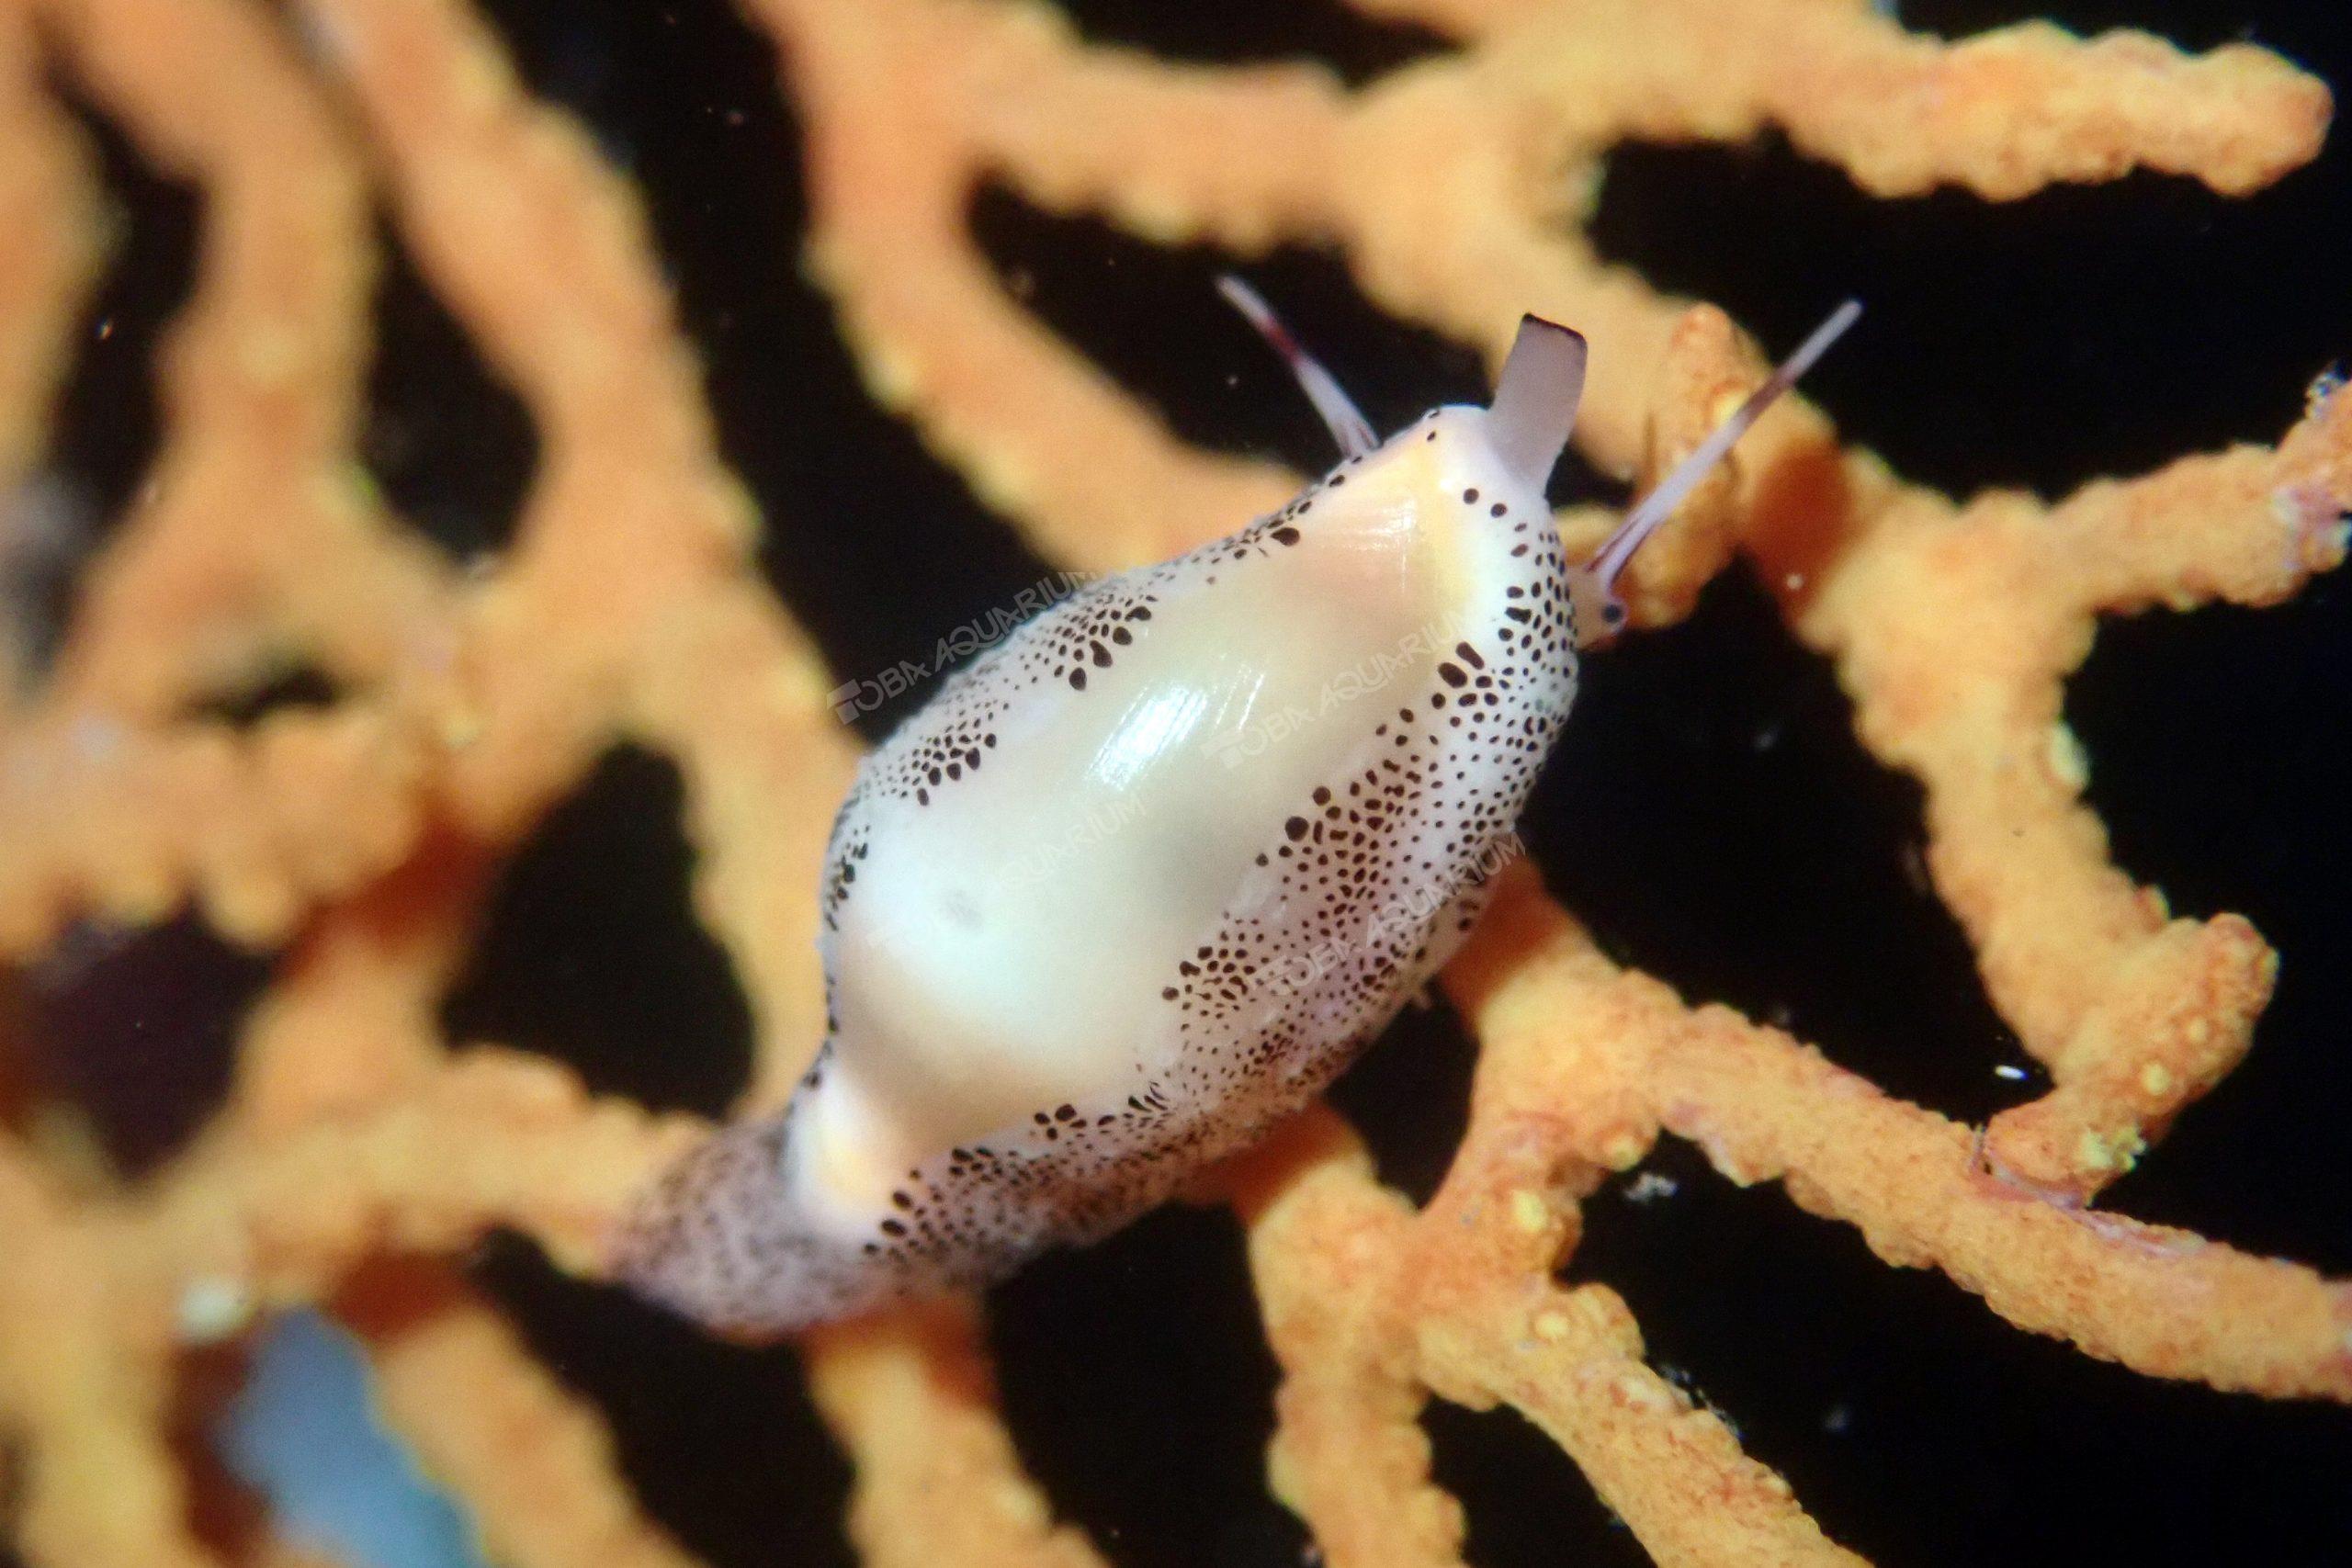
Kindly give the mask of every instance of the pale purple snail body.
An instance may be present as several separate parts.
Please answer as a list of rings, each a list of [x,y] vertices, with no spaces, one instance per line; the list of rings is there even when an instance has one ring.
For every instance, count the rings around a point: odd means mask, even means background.
[[[867,760],[835,823],[820,891],[831,1034],[788,1105],[775,1117],[732,1125],[669,1170],[628,1221],[615,1255],[618,1275],[643,1292],[724,1333],[766,1335],[1001,1277],[1044,1248],[1094,1240],[1159,1203],[1203,1164],[1244,1145],[1327,1085],[1460,946],[1577,688],[1578,647],[1621,617],[1611,587],[1634,551],[1763,409],[1853,320],[1847,305],[1636,510],[1587,566],[1570,568],[1544,494],[1580,399],[1587,350],[1579,334],[1530,316],[1523,321],[1489,407],[1442,407],[1385,442],[1248,289],[1227,279],[1227,294],[1281,350],[1344,452],[1340,463],[1281,511],[1176,559],[1096,583],[1036,617],[957,675]]]

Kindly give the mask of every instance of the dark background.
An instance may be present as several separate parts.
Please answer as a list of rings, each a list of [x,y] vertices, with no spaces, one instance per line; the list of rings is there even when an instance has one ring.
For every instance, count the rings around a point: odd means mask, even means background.
[[[1962,491],[2004,484],[2059,495],[2086,479],[2284,431],[2312,377],[2352,345],[2352,142],[2247,202],[2154,175],[1996,207],[1959,194],[1876,202],[1771,140],[1751,149],[1626,147],[1612,157],[1596,231],[1602,250],[1667,288],[1712,298],[1781,350],[1838,297],[1863,295],[1871,312],[1808,385],[1848,431],[1913,477]],[[1737,1190],[1670,1138],[1648,1164],[1679,1190],[1643,1204],[1604,1189],[1570,1270],[1625,1294],[1660,1365],[1722,1411],[1838,1540],[1885,1562],[2352,1561],[2352,1413],[2154,1382],[2009,1328],[1939,1275],[1893,1269],[1770,1187]],[[1973,1121],[2043,1088],[1983,999],[1958,931],[1917,880],[1918,792],[1862,755],[1830,674],[1786,637],[1762,592],[1736,571],[1712,587],[1690,624],[1600,658],[1526,825],[1549,882],[1623,960],[1792,1028],[1891,1090]],[[769,512],[768,572],[840,671],[925,657],[941,631],[1001,605],[1049,570],[860,391],[823,301],[800,279],[797,128],[767,42],[718,0],[495,0],[490,7],[534,87],[578,113],[646,192],[733,461]],[[2339,576],[2278,610],[2158,614],[2108,626],[2067,699],[2120,862],[2189,913],[2246,912],[2286,956],[2253,1056],[2109,1198],[2115,1208],[2352,1275],[2352,842],[2341,821],[2352,691],[2352,594]],[[1297,1563],[1306,1538],[1261,1484],[1272,1379],[1228,1216],[1174,1209],[1091,1251],[1051,1258],[993,1295],[992,1331],[1015,1438],[1056,1505],[1125,1565]],[[676,774],[660,758],[624,749],[549,818],[509,871],[447,1023],[564,1055],[603,1087],[715,1112],[743,1077],[748,1024],[724,958],[689,919]],[[808,1407],[793,1354],[723,1348],[611,1292],[563,1280],[514,1242],[486,1247],[477,1268],[557,1368],[607,1411],[644,1500],[688,1545],[726,1567],[842,1561],[846,1474]],[[974,211],[987,248],[1045,317],[1201,442],[1320,468],[1327,444],[1301,399],[1207,286],[1228,256],[1153,247],[990,191]],[[185,923],[126,943],[86,933],[41,976],[61,1070],[90,1089],[132,1077],[173,1091],[107,1110],[126,1158],[166,1151],[220,1083],[234,1018],[265,972]],[[395,254],[366,455],[394,502],[461,557],[500,547],[534,458],[528,423]],[[65,412],[62,477],[100,517],[130,494],[155,440],[148,355],[189,280],[196,204],[109,140],[109,175],[130,219]],[[1433,1407],[1426,1421],[1481,1564],[1645,1561],[1565,1458],[1514,1416]],[[1291,251],[1248,269],[1385,427],[1485,389],[1467,349],[1382,319],[1329,257]],[[1080,2],[1068,6],[1089,35],[1200,60],[1317,56],[1360,81],[1442,45],[1416,30],[1360,21],[1332,0],[1285,5]],[[1444,1010],[1406,1017],[1338,1091],[1395,1181],[1421,1196],[1438,1180],[1464,1119],[1471,1051]],[[2247,37],[2352,84],[2352,24],[2325,4],[1911,0],[1910,25],[1953,35],[2041,13],[2080,29],[2143,24],[2194,48]],[[223,706],[233,716],[332,694],[300,676]]]

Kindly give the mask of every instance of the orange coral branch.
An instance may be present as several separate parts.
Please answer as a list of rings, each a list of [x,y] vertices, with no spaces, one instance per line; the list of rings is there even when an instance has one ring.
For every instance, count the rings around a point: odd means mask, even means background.
[[[1976,1171],[1970,1131],[1883,1095],[1807,1048],[1718,1009],[1706,1009],[1655,1064],[1651,1085],[1664,1126],[1702,1145],[1719,1168],[1742,1182],[1780,1177],[1806,1209],[1857,1224],[1878,1255],[1899,1265],[1935,1264],[2018,1326],[2066,1338],[2086,1352],[2143,1372],[2278,1397],[2325,1397],[2352,1403],[2352,1289],[2298,1265],[2251,1257],[2189,1233],[2062,1207],[2000,1186]],[[1833,1103],[1839,1116],[1834,1128],[1820,1112]]]
[[[413,731],[363,706],[314,717],[270,716],[243,740],[215,725],[177,726],[162,731],[130,727],[103,714],[44,705],[6,739],[10,764],[0,772],[0,807],[14,829],[0,849],[0,953],[36,952],[73,918],[96,913],[135,926],[161,920],[193,891],[211,923],[232,938],[257,947],[282,937],[308,904],[346,892],[395,863],[419,832],[424,758]]]
[[[38,67],[29,17],[14,9],[0,12],[0,321],[10,328],[0,335],[0,574],[11,579],[59,543],[45,536],[36,506],[21,491],[47,437],[51,400],[66,367],[71,333],[103,246],[91,217],[93,175],[86,152],[55,108],[34,89]],[[0,716],[15,705],[22,652],[14,628],[0,637]]]
[[[651,261],[640,204],[567,118],[525,99],[482,24],[456,5],[311,0],[303,8],[374,130],[404,232],[421,265],[518,391],[539,431],[541,456],[510,565],[469,604],[452,692],[441,712],[451,804],[473,833],[503,836],[563,784],[610,734],[621,669],[649,628],[742,564],[752,516],[739,485],[718,463],[695,369]],[[516,254],[536,258],[529,276],[505,265]],[[590,623],[569,613],[582,604],[598,607]]]
[[[1461,1329],[1423,1351],[1433,1388],[1460,1403],[1503,1399],[1526,1416],[1566,1450],[1661,1564],[1859,1564],[1862,1560],[1827,1540],[1794,1499],[1787,1481],[1744,1454],[1722,1419],[1700,1408],[1643,1361],[1641,1337],[1623,1304],[1603,1286],[1569,1291],[1514,1292],[1461,1320]]]
[[[384,1421],[408,1439],[424,1470],[469,1501],[485,1555],[513,1568],[692,1568],[695,1561],[632,1505],[602,1421],[537,1364],[516,1335],[448,1269],[422,1265],[373,1270],[351,1292],[353,1325],[368,1341]]]
[[[109,1297],[107,1254],[45,1182],[29,1156],[10,1140],[0,1139],[0,1249],[11,1261],[0,1273],[0,1436],[19,1452],[21,1494],[12,1525],[34,1563],[107,1562],[129,1568],[210,1568],[214,1559],[191,1538],[185,1518],[184,1483],[161,1431],[169,1388],[165,1341],[130,1329]]]
[[[1430,1448],[1418,1420],[1427,1395],[1415,1372],[1397,1314],[1398,1273],[1411,1207],[1373,1181],[1368,1155],[1337,1115],[1321,1110],[1304,1115],[1232,1168],[1233,1201],[1249,1228],[1250,1258],[1270,1345],[1283,1369],[1268,1473],[1275,1495],[1308,1522],[1329,1561],[1401,1568],[1458,1563],[1464,1528],[1460,1506],[1430,1480]]]
[[[346,1119],[319,1121],[272,1141],[215,1147],[178,1168],[174,1179],[122,1213],[115,1243],[129,1260],[139,1300],[160,1312],[192,1281],[234,1286],[264,1303],[317,1300],[363,1259],[383,1249],[443,1255],[468,1247],[492,1225],[520,1229],[569,1268],[593,1269],[606,1228],[632,1190],[695,1135],[684,1121],[655,1119],[626,1102],[591,1101],[564,1069],[538,1059],[482,1049],[460,1055],[413,1090]]]
[[[462,954],[485,869],[477,847],[444,839],[361,893],[323,911],[283,960],[274,983],[247,1023],[232,1098],[215,1132],[227,1139],[267,1138],[325,1118],[363,1111],[417,1085],[443,1061],[435,1013]]]
[[[162,394],[172,434],[137,507],[141,518],[94,569],[56,679],[59,701],[152,719],[167,716],[177,704],[232,683],[289,645],[352,681],[379,677],[438,614],[446,576],[423,543],[389,529],[351,456],[372,277],[364,186],[354,157],[268,19],[250,6],[210,0],[79,0],[50,8],[76,71],[164,170],[200,181],[208,192],[205,249],[197,293],[163,354]],[[220,103],[185,91],[190,72],[239,82],[240,91]]]
[[[1420,1217],[1374,1182],[1362,1147],[1329,1115],[1308,1118],[1235,1171],[1236,1199],[1250,1226],[1250,1251],[1272,1346],[1284,1369],[1271,1467],[1277,1494],[1307,1519],[1332,1561],[1388,1566],[1457,1562],[1463,1526],[1458,1505],[1430,1482],[1430,1446],[1416,1422],[1426,1391],[1477,1409],[1508,1403],[1555,1438],[1661,1562],[1857,1562],[1825,1539],[1778,1476],[1742,1454],[1728,1428],[1643,1364],[1640,1337],[1623,1303],[1600,1286],[1566,1292],[1544,1282],[1549,1264],[1519,1269],[1528,1255],[1556,1258],[1567,1239],[1558,1213],[1525,1180],[1559,1158],[1507,1134],[1510,1155],[1484,1161],[1467,1148],[1440,1197]]]
[[[919,1568],[945,1561],[1035,1563],[1041,1568],[1097,1568],[1102,1561],[1076,1531],[1053,1526],[1047,1503],[1021,1468],[996,1410],[993,1381],[971,1303],[949,1301],[889,1314],[887,1318],[818,1331],[807,1340],[812,1394],[859,1467],[849,1525],[861,1551],[878,1568]]]
[[[2060,718],[2062,678],[2088,650],[2097,614],[2223,596],[2245,603],[2273,603],[2345,557],[2337,514],[2352,499],[2352,400],[2333,398],[2314,409],[2275,454],[2248,450],[2184,461],[2139,482],[2097,484],[2046,514],[2022,496],[1992,494],[1956,513],[1938,499],[1905,497],[1863,525],[1839,558],[1803,563],[1809,587],[1792,602],[1796,629],[1837,659],[1865,744],[1928,786],[1928,862],[1939,892],[1970,932],[1994,1001],[2061,1084],[2057,1096],[1996,1122],[1993,1147],[2004,1165],[2043,1187],[2086,1197],[2128,1167],[2144,1134],[2213,1084],[2243,1053],[2270,987],[2276,958],[2245,920],[2169,921],[2160,895],[2135,887],[2108,863],[2103,829],[2079,800],[2087,765]],[[1782,567],[1766,554],[1768,581]]]

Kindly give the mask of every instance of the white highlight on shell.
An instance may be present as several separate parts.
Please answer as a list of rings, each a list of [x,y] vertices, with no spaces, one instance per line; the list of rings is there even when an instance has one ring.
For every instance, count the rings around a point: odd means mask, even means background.
[[[835,824],[821,889],[831,1038],[782,1113],[729,1128],[669,1171],[631,1217],[616,1252],[618,1273],[644,1292],[721,1331],[760,1336],[1002,1276],[1043,1248],[1100,1237],[1165,1198],[1190,1170],[1246,1144],[1333,1078],[1460,945],[1577,687],[1579,633],[1572,597],[1611,607],[1615,576],[1671,505],[1640,507],[1588,568],[1569,568],[1543,491],[1581,396],[1586,346],[1567,329],[1527,318],[1488,408],[1443,407],[1377,446],[1346,395],[1242,285],[1225,290],[1282,352],[1348,456],[1286,507],[1187,556],[1099,582],[1046,611],[973,662],[868,758]],[[1730,446],[1722,436],[1660,486],[1678,496]],[[1785,369],[1725,427],[1735,436],[1792,377]],[[1800,354],[1817,354],[1851,316],[1842,311]]]

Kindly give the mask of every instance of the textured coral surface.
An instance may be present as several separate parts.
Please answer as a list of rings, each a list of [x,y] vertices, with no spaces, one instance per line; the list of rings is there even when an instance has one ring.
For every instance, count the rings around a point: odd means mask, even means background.
[[[1599,677],[1569,746],[1677,743],[1623,716],[1695,615],[1735,664],[1776,659],[1815,684],[1737,750],[1780,745],[1781,724],[1852,752],[1814,800],[1751,829],[1829,882],[1749,883],[1726,920],[1793,929],[1812,899],[1875,920],[1875,869],[1841,865],[1845,788],[1909,814],[1907,917],[1950,952],[1944,972],[1847,937],[1852,1006],[1812,998],[1794,974],[1668,983],[1640,960],[1707,923],[1672,867],[1629,913],[1611,852],[1541,803],[1524,863],[1445,978],[1474,1042],[1466,1114],[1396,1066],[1442,1030],[1418,1019],[1363,1081],[1088,1261],[1057,1258],[989,1303],[953,1301],[729,1361],[725,1396],[685,1392],[708,1350],[598,1294],[605,1236],[630,1196],[730,1099],[770,1106],[800,1070],[823,1018],[814,957],[815,868],[859,739],[834,711],[902,650],[850,592],[987,614],[966,578],[1163,558],[1278,502],[1295,477],[1131,386],[1160,335],[1088,342],[1049,325],[1072,291],[1038,235],[1100,251],[1080,294],[1213,250],[1470,346],[1492,365],[1522,310],[1580,325],[1596,344],[1578,448],[1590,471],[1563,520],[1584,539],[1762,373],[1743,325],[1612,258],[1605,175],[1664,145],[1747,145],[1833,190],[1874,254],[1875,215],[1946,223],[2061,185],[2210,214],[2258,205],[2320,153],[2331,108],[2317,77],[2262,49],[2035,24],[1947,41],[1856,0],[1366,0],[1315,16],[1388,69],[1193,63],[1081,36],[1060,13],[1003,0],[741,0],[725,88],[672,85],[714,129],[690,162],[615,131],[628,67],[524,6],[457,0],[0,0],[0,567],[13,604],[0,715],[0,1511],[33,1566],[298,1562],[192,1440],[260,1316],[321,1303],[364,1339],[386,1420],[463,1503],[494,1561],[544,1566],[766,1560],[752,1495],[835,1498],[840,1461],[791,1442],[790,1362],[847,1461],[846,1530],[877,1563],[1272,1561],[1442,1564],[1506,1550],[1552,1503],[1438,1456],[1463,1413],[1508,1407],[1574,1462],[1598,1552],[1679,1562],[1918,1560],[1987,1491],[2032,1495],[2030,1465],[1973,1452],[1939,1459],[1941,1491],[1873,1509],[1763,1409],[1754,1438],[1644,1344],[1673,1208],[1756,1185],[1934,1289],[1775,1304],[1722,1366],[1785,1359],[1775,1315],[1857,1317],[1899,1343],[1951,1297],[1984,1323],[1984,1345],[2050,1341],[2052,1427],[2112,1429],[2137,1418],[2071,1354],[2221,1393],[2175,1428],[2340,1463],[2352,1397],[2352,1288],[2273,1247],[2126,1215],[2256,1040],[2280,958],[2245,917],[2292,867],[2205,862],[2177,912],[2117,866],[2069,718],[2100,616],[2281,603],[2341,564],[2352,502],[2352,397],[2246,389],[2269,443],[2142,460],[2134,399],[2205,375],[2233,321],[2165,322],[2174,352],[2112,389],[2071,447],[2022,435],[2047,465],[1905,478],[1900,423],[1870,400],[1945,407],[1998,445],[2002,410],[1914,380],[1882,356],[1849,426],[1886,430],[1883,461],[1806,405],[1777,411],[1639,565],[1622,685]],[[1143,1428],[1186,1407],[1186,1358],[1248,1343],[1272,1387],[1231,1458],[1295,1520],[1227,1510],[1188,1549],[1087,1516],[1080,1391],[997,1382],[993,1355],[1154,1305],[1083,1272],[1238,1220],[1253,1311],[1187,1319],[1191,1338],[1128,1386],[1084,1391]],[[762,445],[839,370],[814,358],[747,373],[714,276],[761,305],[752,262],[664,275],[664,232],[731,192],[730,259],[790,232],[789,153],[723,137],[797,115],[808,270],[873,397],[922,442],[869,442],[855,460]],[[695,855],[684,919],[625,930],[605,953],[532,869],[610,785],[671,794]],[[956,507],[952,469],[1003,536],[930,559],[873,521],[932,487]],[[2157,794],[2258,769],[2286,725],[2142,750]],[[1786,265],[1768,224],[1667,234],[1653,269]],[[673,1038],[668,979],[732,996],[745,1071]],[[1910,344],[2001,336],[2001,289],[1878,317]],[[1841,257],[1787,265],[1776,336],[1852,288]],[[522,1046],[565,1006],[481,976],[548,964],[536,987],[583,999],[567,1064]],[[1382,1084],[1457,1139],[1430,1159],[1385,1146]],[[1827,1371],[1797,1418],[1837,1433],[1876,1406]],[[1664,793],[1719,788],[1704,745],[1647,776]],[[1966,1404],[1965,1388],[1920,1386],[1910,1403]]]

